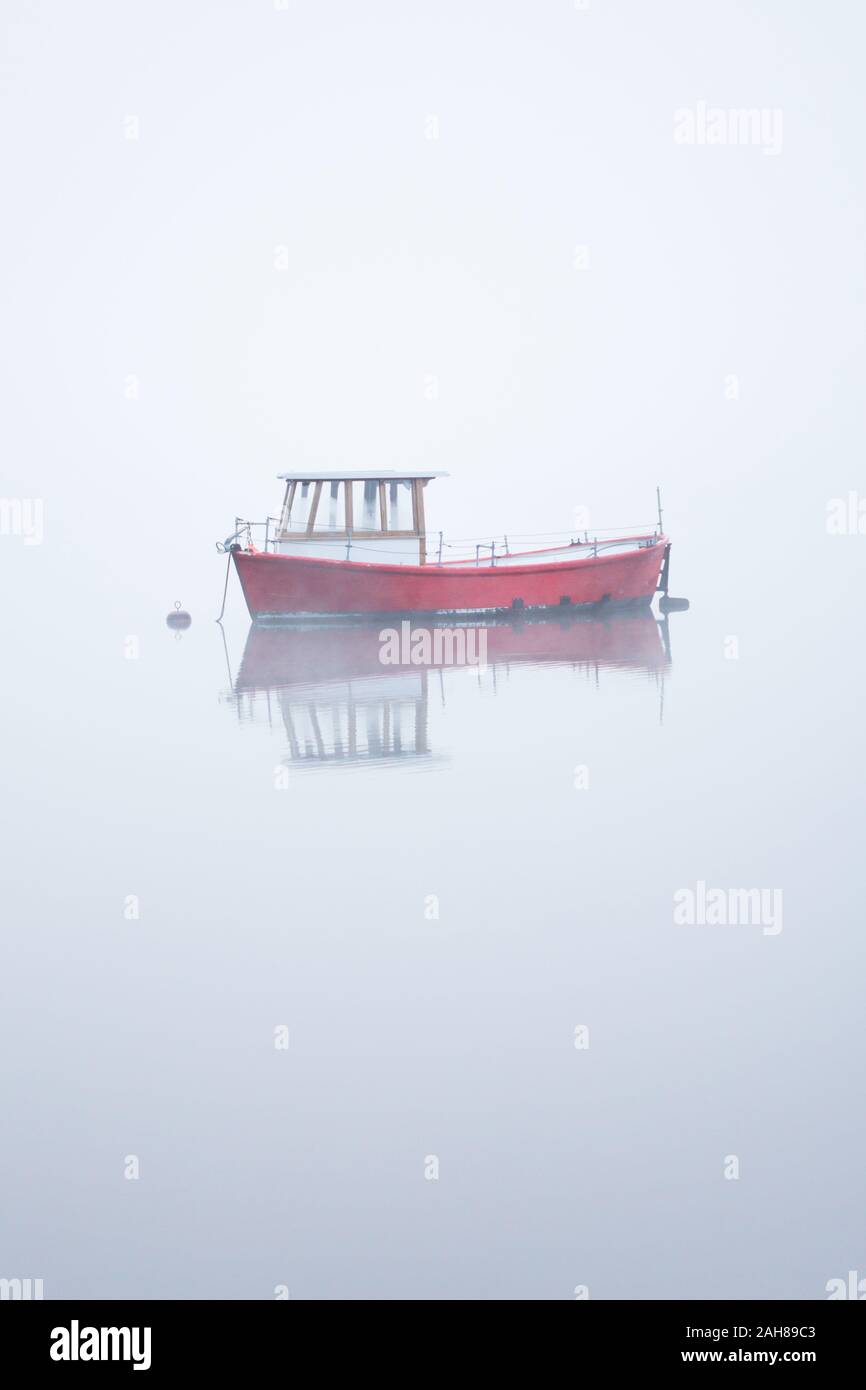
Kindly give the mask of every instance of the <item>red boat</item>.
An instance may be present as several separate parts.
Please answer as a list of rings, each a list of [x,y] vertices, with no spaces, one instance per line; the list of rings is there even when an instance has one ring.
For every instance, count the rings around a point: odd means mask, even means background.
[[[286,487],[280,516],[257,524],[236,519],[236,533],[217,548],[231,552],[251,617],[255,620],[314,620],[411,615],[435,616],[485,614],[570,607],[585,609],[647,607],[658,588],[666,589],[670,544],[660,528],[639,534],[601,538],[587,535],[541,546],[529,539],[515,546],[515,536],[472,543],[456,558],[439,533],[438,543],[431,549],[425,525],[424,490],[434,478],[448,475],[430,472],[328,473],[305,472],[279,475]],[[254,528],[265,535],[261,547],[253,543]]]

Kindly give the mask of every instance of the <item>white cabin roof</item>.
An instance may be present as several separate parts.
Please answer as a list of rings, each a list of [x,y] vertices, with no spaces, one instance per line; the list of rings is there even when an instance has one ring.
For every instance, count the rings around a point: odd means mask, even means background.
[[[430,480],[434,478],[449,476],[447,472],[431,470],[367,470],[345,471],[295,470],[277,475],[280,480],[305,482],[312,481],[397,481],[417,479]]]

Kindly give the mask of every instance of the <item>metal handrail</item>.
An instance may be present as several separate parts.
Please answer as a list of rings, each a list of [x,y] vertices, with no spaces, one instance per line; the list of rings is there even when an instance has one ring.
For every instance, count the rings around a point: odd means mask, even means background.
[[[234,520],[235,528],[234,533],[221,542],[216,542],[216,549],[221,553],[225,553],[229,550],[245,536],[248,546],[253,545],[253,536],[254,530],[261,535],[263,542],[263,548],[266,552],[276,547],[276,535],[271,535],[271,522],[276,527],[279,523],[279,519],[271,516],[266,517],[264,521],[254,522],[236,516]]]
[[[541,551],[586,547],[593,556],[608,546],[621,541],[649,544],[658,539],[658,531],[633,535],[623,534],[607,537],[595,534],[591,537],[586,531],[583,538],[576,538],[572,532],[529,533],[517,537],[513,534],[499,539],[479,541],[472,546],[460,541],[446,542],[440,530],[435,563],[439,565],[470,565],[474,562],[476,566],[481,565],[481,552],[490,550],[490,566],[495,566],[497,558],[521,554],[520,542],[542,537],[569,536],[568,540],[559,545],[542,546]],[[252,521],[238,517],[234,518],[235,531],[223,541],[215,543],[219,553],[225,553],[236,545],[253,545],[254,539],[258,540],[264,552],[277,553],[277,541],[289,537],[279,531],[280,519],[269,515],[262,521]],[[384,544],[380,547],[364,546],[364,554],[398,555],[403,552],[388,549],[386,532],[381,538]],[[350,558],[355,538],[354,530],[346,531],[346,559]],[[448,560],[443,559],[443,550],[464,553]],[[526,553],[541,553],[533,550]]]

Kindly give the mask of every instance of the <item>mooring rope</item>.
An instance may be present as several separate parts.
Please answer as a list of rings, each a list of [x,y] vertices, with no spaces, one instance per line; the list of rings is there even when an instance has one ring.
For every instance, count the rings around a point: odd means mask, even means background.
[[[223,597],[221,611],[218,617],[215,621],[221,623],[225,610],[230,568],[231,566],[231,552],[229,552],[226,573]]]

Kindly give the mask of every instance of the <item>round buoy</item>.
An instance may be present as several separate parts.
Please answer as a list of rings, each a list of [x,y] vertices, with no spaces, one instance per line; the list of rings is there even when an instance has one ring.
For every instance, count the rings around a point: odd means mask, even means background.
[[[188,628],[191,624],[192,619],[190,614],[181,608],[180,602],[176,601],[174,607],[174,611],[168,614],[166,618],[167,625],[170,629],[177,630],[183,630]]]

